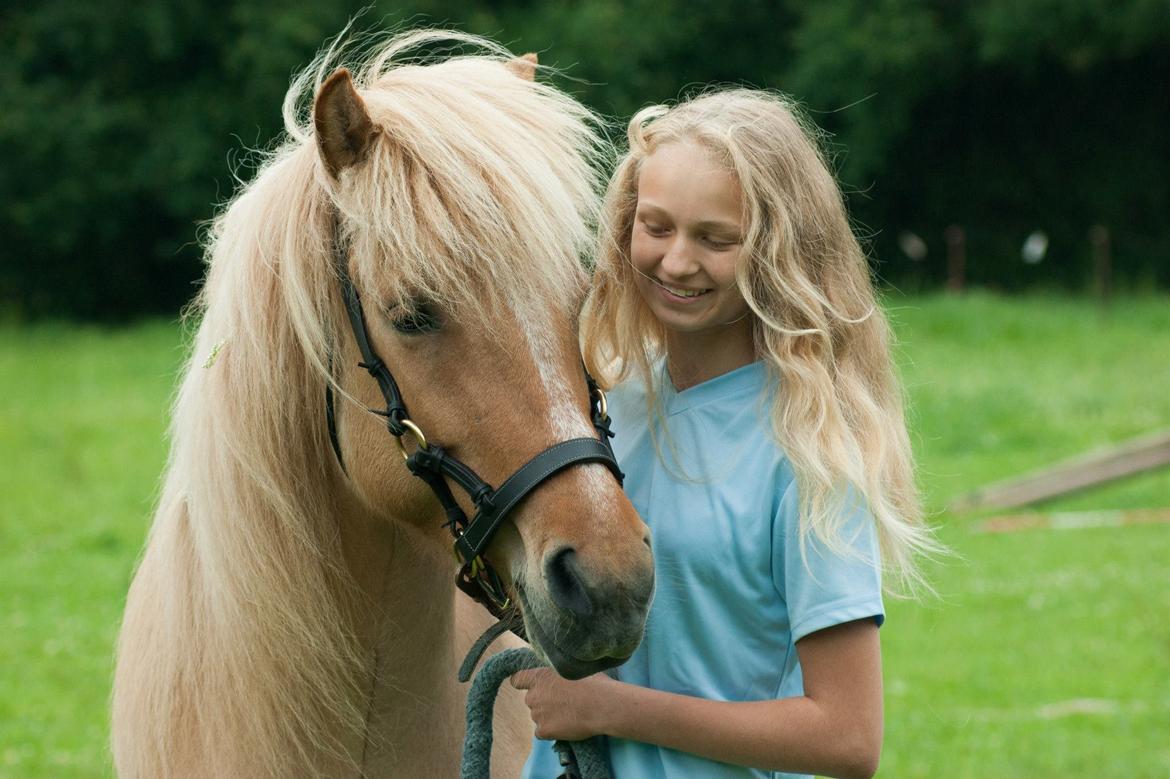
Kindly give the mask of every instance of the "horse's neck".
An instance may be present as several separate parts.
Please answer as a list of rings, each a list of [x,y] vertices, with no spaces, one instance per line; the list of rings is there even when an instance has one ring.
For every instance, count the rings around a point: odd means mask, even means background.
[[[457,755],[461,744],[464,697],[457,685],[453,669],[456,662],[454,589],[449,558],[444,559],[441,547],[416,537],[409,528],[355,512],[342,525],[347,562],[361,593],[356,623],[362,645],[366,648],[369,666],[364,743],[359,745],[364,777],[449,775],[451,755]]]
[[[356,516],[343,524],[347,559],[368,607],[357,623],[369,655],[370,670],[364,742],[358,746],[364,777],[431,776],[457,776],[464,729],[466,686],[457,682],[457,666],[474,640],[493,622],[488,612],[455,591],[450,554],[440,543],[420,537],[415,531],[382,520]],[[493,776],[516,776],[531,743],[532,727],[520,692],[505,684],[496,708],[496,748],[493,755]],[[520,643],[510,636],[495,643],[494,651]]]

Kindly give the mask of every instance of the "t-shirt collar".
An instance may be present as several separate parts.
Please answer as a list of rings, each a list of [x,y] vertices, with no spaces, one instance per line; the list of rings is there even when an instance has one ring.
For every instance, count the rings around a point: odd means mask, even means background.
[[[659,378],[660,394],[666,414],[674,414],[706,403],[740,394],[758,393],[768,379],[765,361],[757,360],[681,391],[676,390],[670,378],[664,360],[659,367]]]

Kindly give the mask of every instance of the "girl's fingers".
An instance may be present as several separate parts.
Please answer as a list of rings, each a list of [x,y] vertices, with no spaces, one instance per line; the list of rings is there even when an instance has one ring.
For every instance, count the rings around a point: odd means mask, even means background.
[[[513,674],[510,678],[510,682],[513,687],[517,689],[529,689],[532,684],[535,671],[531,670],[524,670]]]

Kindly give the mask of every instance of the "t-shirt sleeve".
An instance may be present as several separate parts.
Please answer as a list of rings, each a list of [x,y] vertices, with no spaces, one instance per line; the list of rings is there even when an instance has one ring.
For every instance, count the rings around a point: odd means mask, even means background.
[[[772,538],[772,566],[774,583],[780,596],[786,603],[793,642],[816,631],[855,620],[871,618],[880,626],[885,619],[881,592],[881,566],[875,526],[871,515],[855,492],[851,492],[841,506],[849,514],[841,526],[840,549],[831,549],[812,533],[806,537],[804,556],[801,551],[798,492],[793,480],[785,490],[773,519]]]

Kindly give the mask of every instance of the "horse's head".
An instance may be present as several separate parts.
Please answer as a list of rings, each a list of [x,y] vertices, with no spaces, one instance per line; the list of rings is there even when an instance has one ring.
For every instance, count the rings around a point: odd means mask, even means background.
[[[532,62],[469,57],[428,66],[376,67],[354,80],[345,69],[335,72],[316,92],[314,122],[322,174],[338,212],[336,241],[363,305],[372,348],[391,370],[414,423],[432,446],[441,446],[496,487],[541,450],[567,439],[596,437],[574,321],[587,282],[579,260],[588,247],[596,201],[596,140],[584,109],[557,91],[531,81]],[[514,509],[484,554],[518,599],[530,640],[561,674],[574,679],[619,663],[630,655],[640,640],[654,580],[648,531],[605,465],[576,464],[547,479]],[[339,314],[334,362],[340,394],[358,402],[339,404],[338,436],[351,487],[372,510],[450,545],[432,489],[410,475],[385,421],[360,409],[386,406],[375,380],[355,366],[359,352],[344,316]],[[470,515],[474,508],[458,487],[452,491]],[[406,450],[422,444],[415,433],[406,433]]]

